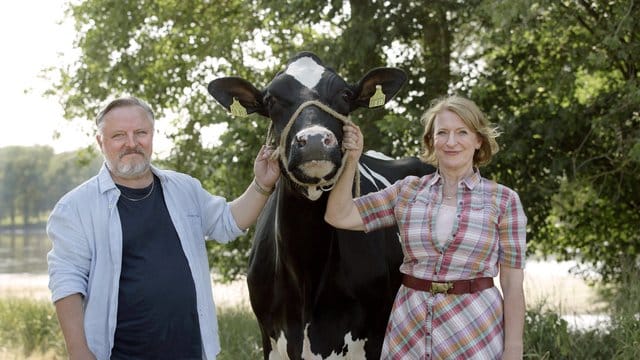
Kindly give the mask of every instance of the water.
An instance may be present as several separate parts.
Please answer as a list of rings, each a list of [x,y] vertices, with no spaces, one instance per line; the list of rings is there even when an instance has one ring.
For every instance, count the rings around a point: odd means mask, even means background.
[[[13,232],[9,231],[4,231],[0,232],[0,274],[31,274],[38,275],[47,273],[46,255],[51,248],[51,243],[44,230],[38,231],[26,231],[17,230]]]
[[[562,316],[572,328],[584,329],[607,327],[608,316],[594,311],[589,305],[594,303],[593,292],[586,284],[569,273],[570,268],[577,264],[573,261],[565,262],[528,260],[525,272],[525,292],[529,303],[535,303],[536,298],[543,298],[555,305],[561,304],[565,312]],[[43,230],[26,232],[21,231],[11,232],[0,232],[0,297],[10,294],[48,300],[50,295],[47,285],[48,280],[46,256],[51,247],[51,243]],[[234,305],[243,304],[248,307],[248,292],[245,281],[242,279],[231,284],[224,285],[214,281],[214,297],[217,305]]]

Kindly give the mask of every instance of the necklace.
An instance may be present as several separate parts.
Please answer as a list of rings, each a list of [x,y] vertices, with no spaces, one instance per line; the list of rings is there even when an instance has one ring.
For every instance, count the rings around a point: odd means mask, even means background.
[[[149,197],[153,192],[155,183],[155,178],[152,182],[151,187],[148,193],[142,197],[140,198],[135,199],[125,196],[123,191],[121,189],[121,196],[128,200],[133,202],[137,202],[145,199]]]
[[[454,189],[454,193],[450,195],[447,194],[446,189],[446,180],[445,182],[443,177],[443,182],[442,193],[445,200],[452,200],[457,193],[457,189]]]

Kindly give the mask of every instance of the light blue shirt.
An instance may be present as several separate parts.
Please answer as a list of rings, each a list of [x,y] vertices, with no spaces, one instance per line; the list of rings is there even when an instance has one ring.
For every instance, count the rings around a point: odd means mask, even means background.
[[[53,302],[78,292],[84,296],[84,325],[89,348],[99,360],[110,358],[116,326],[119,284],[122,255],[122,233],[117,204],[120,192],[113,181],[107,168],[104,164],[98,174],[62,197],[50,215],[47,226],[47,233],[53,244],[52,250],[48,254],[49,284]],[[245,232],[237,227],[229,206],[224,198],[212,195],[203,188],[198,180],[182,173],[152,168],[153,173],[159,177],[169,213],[178,235],[195,283],[197,306],[203,349],[203,359],[213,360],[220,350],[216,312],[213,300],[210,273],[204,239],[214,239],[221,243],[229,242]]]

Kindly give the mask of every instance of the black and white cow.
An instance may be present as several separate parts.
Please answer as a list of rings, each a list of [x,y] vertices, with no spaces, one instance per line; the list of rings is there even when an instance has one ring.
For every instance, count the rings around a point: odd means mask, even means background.
[[[378,359],[390,310],[400,282],[399,267],[403,258],[396,228],[366,234],[335,229],[323,221],[328,193],[342,168],[342,126],[348,115],[357,108],[382,106],[396,94],[406,80],[405,72],[394,68],[378,68],[370,71],[357,83],[350,85],[312,53],[306,52],[294,56],[262,91],[243,79],[235,77],[218,78],[209,84],[208,91],[226,109],[236,113],[257,113],[271,119],[273,140],[279,147],[282,175],[257,223],[248,269],[248,285],[251,305],[261,328],[264,359]],[[360,190],[362,194],[382,188],[410,174],[421,176],[434,170],[417,159],[385,160],[365,154],[360,158]]]

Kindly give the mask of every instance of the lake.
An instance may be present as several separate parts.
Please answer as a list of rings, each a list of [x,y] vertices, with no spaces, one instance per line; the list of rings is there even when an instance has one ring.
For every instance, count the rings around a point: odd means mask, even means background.
[[[552,308],[562,309],[563,317],[574,327],[584,329],[596,327],[606,323],[608,317],[602,314],[602,304],[595,298],[595,292],[582,279],[570,273],[570,269],[576,265],[576,261],[563,261],[528,259],[525,271],[524,289],[528,305],[534,305],[541,300]],[[50,295],[47,285],[48,280],[46,256],[51,247],[51,243],[43,230],[26,232],[21,231],[11,232],[0,232],[0,297],[12,295],[37,299],[48,299]],[[241,279],[226,285],[213,281],[215,303],[222,306],[249,306],[248,293],[245,280]]]
[[[51,248],[51,243],[43,229],[40,231],[27,231],[17,230],[13,232],[9,231],[4,231],[0,232],[0,274],[18,274],[22,273],[35,274],[47,274],[46,254]]]

